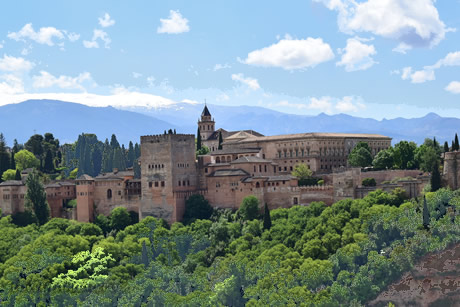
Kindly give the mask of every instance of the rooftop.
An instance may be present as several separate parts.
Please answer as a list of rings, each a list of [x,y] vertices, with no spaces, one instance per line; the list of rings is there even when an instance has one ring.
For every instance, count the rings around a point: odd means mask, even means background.
[[[214,151],[210,153],[209,154],[213,156],[218,155],[232,154],[247,153],[258,153],[260,150],[260,148],[233,148],[229,147],[231,148],[226,148],[219,150]]]
[[[210,177],[217,177],[236,176],[249,176],[249,173],[241,169],[220,169],[222,170],[217,170],[213,172],[208,176]]]
[[[232,163],[230,164],[248,163],[271,163],[272,161],[260,158],[261,157],[251,156],[243,156],[229,163]]]
[[[17,180],[8,180],[6,181],[5,181],[1,183],[0,182],[0,186],[21,186],[25,184],[21,181]]]

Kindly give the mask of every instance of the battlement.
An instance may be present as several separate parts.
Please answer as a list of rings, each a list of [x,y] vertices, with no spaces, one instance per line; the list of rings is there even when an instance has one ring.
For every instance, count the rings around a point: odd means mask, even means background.
[[[178,142],[179,141],[190,141],[192,138],[193,142],[195,139],[195,135],[191,134],[159,134],[157,135],[150,135],[142,136],[140,137],[141,141],[141,144],[148,143],[160,143],[174,141]]]

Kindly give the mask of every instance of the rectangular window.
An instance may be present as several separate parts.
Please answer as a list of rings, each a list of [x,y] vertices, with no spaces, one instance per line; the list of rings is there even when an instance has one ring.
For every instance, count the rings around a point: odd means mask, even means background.
[[[165,186],[165,182],[163,181],[161,181],[161,187],[164,187]]]
[[[158,181],[155,181],[155,187],[158,187],[159,185]]]
[[[152,186],[152,182],[149,182],[149,188],[153,187]]]

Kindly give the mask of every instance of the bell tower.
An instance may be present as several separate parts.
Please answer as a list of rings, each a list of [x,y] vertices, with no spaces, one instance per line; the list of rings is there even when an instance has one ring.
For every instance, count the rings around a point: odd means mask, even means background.
[[[201,138],[203,141],[206,140],[214,133],[215,129],[215,122],[212,117],[207,107],[206,102],[205,105],[201,115],[201,119],[198,122],[198,126],[200,130]]]

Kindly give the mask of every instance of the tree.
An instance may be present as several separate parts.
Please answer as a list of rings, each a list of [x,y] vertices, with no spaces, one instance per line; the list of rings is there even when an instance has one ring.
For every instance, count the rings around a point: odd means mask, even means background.
[[[22,180],[21,173],[19,170],[20,169],[16,169],[15,177],[14,180],[18,180],[18,181]]]
[[[127,158],[127,167],[133,167],[133,164],[136,158],[135,155],[134,146],[131,140],[129,143]]]
[[[37,219],[39,225],[43,225],[48,221],[50,213],[50,209],[46,199],[46,193],[43,186],[40,181],[38,173],[32,172],[34,173],[29,174],[26,181],[27,191],[25,198],[26,200],[26,207],[32,210]]]
[[[15,180],[16,171],[12,169],[7,169],[9,170],[4,171],[1,177],[2,180],[4,181],[11,180]]]
[[[25,149],[31,152],[35,155],[39,157],[43,154],[44,150],[43,149],[43,143],[44,139],[42,135],[36,134],[32,136],[31,136],[28,141],[23,145],[25,145]]]
[[[258,198],[253,195],[251,195],[244,198],[238,211],[239,215],[241,216],[243,220],[252,220],[258,218],[259,214],[259,202]]]
[[[53,173],[55,169],[54,170],[54,166],[52,154],[50,149],[48,149],[46,153],[43,170],[44,170],[45,173]]]
[[[300,181],[304,181],[312,177],[312,172],[306,163],[300,163],[296,165],[295,166],[291,174],[291,175],[295,177]]]
[[[390,169],[393,167],[394,163],[394,157],[393,148],[389,147],[391,148],[389,148],[385,150],[381,150],[374,158],[372,164],[373,165],[375,169],[379,170],[386,169]]]
[[[435,162],[439,161],[439,156],[435,148],[434,148],[424,144],[417,148],[415,152],[415,156],[416,164],[418,164],[420,169],[421,169],[426,172],[430,172],[432,169]]]
[[[4,137],[2,133],[0,133],[0,174],[3,174],[6,170],[10,169],[11,162],[9,156],[9,155],[6,149],[6,142]],[[0,181],[1,183],[1,179],[0,177]]]
[[[348,162],[351,166],[358,167],[366,167],[371,165],[373,160],[371,152],[369,147],[367,143],[365,142],[359,142],[349,155],[348,158]]]
[[[209,203],[202,195],[198,194],[194,194],[189,197],[186,201],[185,206],[185,210],[183,218],[184,224],[189,224],[198,219],[209,219],[213,213],[213,209]]]
[[[362,185],[366,187],[372,187],[376,186],[376,180],[373,178],[364,178],[362,181]]]
[[[111,212],[110,219],[110,224],[112,229],[117,230],[122,230],[128,226],[130,225],[131,221],[130,215],[125,207],[118,207],[114,208]]]
[[[197,152],[201,150],[202,146],[202,141],[201,136],[200,129],[198,126],[197,135],[197,143],[196,148]]]
[[[423,213],[423,227],[427,230],[429,229],[430,219],[430,214],[427,206],[426,197],[424,196]]]
[[[394,150],[394,159],[396,168],[401,169],[413,169],[417,167],[415,159],[415,152],[417,145],[413,142],[402,141],[395,145]]]
[[[9,168],[13,169],[16,169],[16,164],[14,156],[16,152],[15,153],[14,148],[11,152],[11,157],[10,159],[11,163],[11,167]]]
[[[449,146],[447,141],[445,141],[444,146],[444,152],[449,152]]]
[[[432,168],[430,183],[431,183],[431,191],[434,192],[440,189],[441,187],[441,177],[439,169],[439,162],[436,160],[433,165]]]
[[[268,208],[268,206],[266,202],[264,208],[264,213],[263,228],[266,230],[270,229],[272,224],[271,220],[270,211]]]
[[[205,155],[209,153],[210,151],[208,147],[204,145],[203,145],[200,150],[199,149],[196,153],[197,157],[199,155]]]
[[[454,146],[455,146],[454,150],[457,151],[460,149],[459,141],[457,133],[455,135]]]
[[[223,139],[222,137],[222,133],[223,132],[219,131],[218,146],[218,150],[221,150],[222,148]]]
[[[21,170],[21,171],[28,168],[37,168],[40,166],[40,162],[35,156],[33,153],[25,149],[24,149],[22,150],[21,150],[15,154],[15,158],[17,167],[17,169]]]

